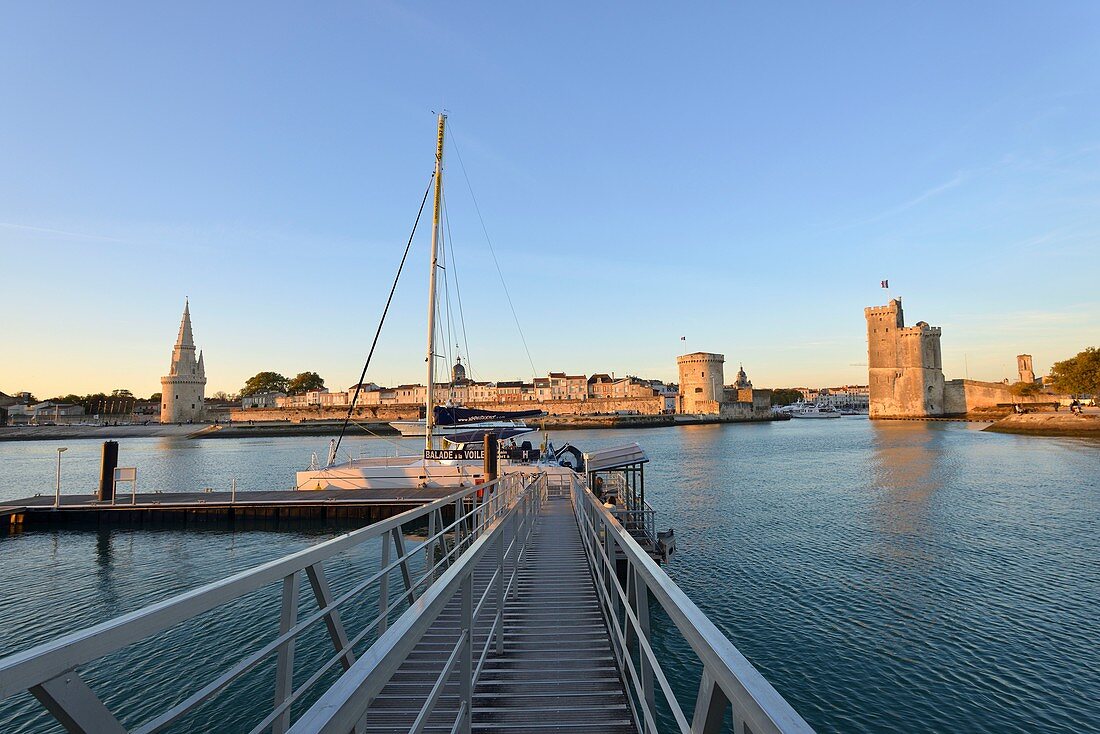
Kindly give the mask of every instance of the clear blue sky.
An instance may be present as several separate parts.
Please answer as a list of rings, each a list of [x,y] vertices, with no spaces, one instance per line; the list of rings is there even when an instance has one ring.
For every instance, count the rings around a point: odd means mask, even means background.
[[[1100,340],[1100,5],[1094,2],[593,4],[589,3],[33,3],[5,3],[0,35],[0,390],[51,394],[127,388],[144,395],[160,389],[185,296],[190,296],[196,340],[206,353],[209,392],[236,389],[257,370],[319,371],[333,388],[351,384],[357,375],[433,162],[434,111],[444,107],[526,331],[536,369],[675,377],[675,354],[696,349],[726,353],[729,379],[741,360],[757,386],[866,382],[863,308],[901,294],[909,320],[943,325],[946,373],[995,380],[1013,373],[1015,353],[1034,353],[1037,371]],[[529,378],[531,371],[510,317],[452,146],[448,160],[448,202],[476,378]],[[426,237],[419,237],[370,378],[383,383],[422,380]]]

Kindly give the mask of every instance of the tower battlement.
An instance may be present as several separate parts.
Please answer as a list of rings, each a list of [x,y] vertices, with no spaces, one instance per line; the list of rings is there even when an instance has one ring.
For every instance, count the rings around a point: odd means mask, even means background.
[[[724,355],[704,352],[697,352],[677,357],[679,376],[679,413],[714,413],[724,399]]]
[[[905,326],[901,300],[895,298],[885,305],[865,308],[868,340],[869,396],[871,417],[902,416],[927,416],[944,415],[944,383],[940,347],[941,329],[920,321],[909,327]]]

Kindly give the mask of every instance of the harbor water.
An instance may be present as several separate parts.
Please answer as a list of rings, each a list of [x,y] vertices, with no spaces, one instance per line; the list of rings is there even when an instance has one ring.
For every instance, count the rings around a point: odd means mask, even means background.
[[[551,437],[589,450],[637,440],[647,451],[646,498],[657,510],[658,526],[675,528],[678,551],[665,570],[818,732],[1100,732],[1100,442],[990,434],[964,423],[878,422],[848,417],[840,420],[559,433]],[[338,529],[283,531],[204,529],[32,530],[0,539],[0,656],[14,652],[331,537]],[[188,676],[210,676],[255,635],[267,600],[255,598],[97,666],[89,680],[131,727],[151,715],[157,694],[176,700],[190,692]],[[240,491],[291,488],[295,471],[327,452],[327,438],[236,439],[232,440],[121,439],[120,465],[138,467],[138,491],[228,490],[234,478]],[[53,491],[59,445],[69,447],[62,457],[62,491],[91,493],[98,478],[99,441],[0,442],[0,502]],[[239,711],[254,703],[270,705],[271,670],[258,670],[256,679],[177,731],[248,731]],[[27,694],[0,703],[0,732],[60,731]],[[698,678],[688,651],[658,630],[654,639],[668,675],[690,703]],[[419,439],[352,438],[344,444],[354,456],[416,451]],[[200,644],[216,628],[217,639]]]

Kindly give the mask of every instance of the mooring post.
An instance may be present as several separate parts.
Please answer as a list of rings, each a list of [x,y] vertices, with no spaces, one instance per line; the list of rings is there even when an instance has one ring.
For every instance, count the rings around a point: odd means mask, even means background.
[[[498,444],[496,436],[488,432],[484,438],[484,454],[483,465],[486,484],[497,480],[498,468]]]
[[[100,482],[97,497],[98,501],[111,501],[114,497],[114,472],[118,464],[118,442],[109,440],[103,443],[102,452]]]

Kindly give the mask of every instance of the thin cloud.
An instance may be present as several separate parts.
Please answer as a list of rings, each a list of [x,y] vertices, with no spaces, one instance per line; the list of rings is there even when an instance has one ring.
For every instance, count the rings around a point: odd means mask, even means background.
[[[126,240],[113,237],[93,234],[76,232],[52,228],[21,224],[9,222],[0,222],[0,227],[18,230],[52,234],[81,239],[88,239],[113,242],[124,244],[138,244]]]
[[[959,186],[967,180],[968,176],[965,172],[959,172],[951,179],[927,190],[901,204],[890,208],[870,217],[841,226],[837,229],[844,229],[878,222],[911,209],[930,199]]]

